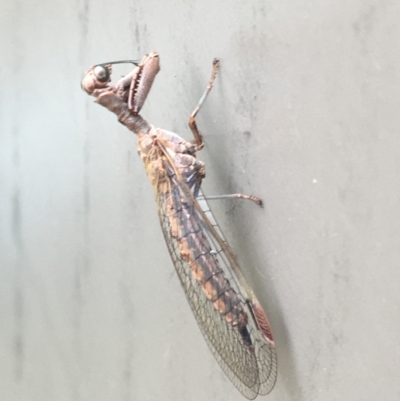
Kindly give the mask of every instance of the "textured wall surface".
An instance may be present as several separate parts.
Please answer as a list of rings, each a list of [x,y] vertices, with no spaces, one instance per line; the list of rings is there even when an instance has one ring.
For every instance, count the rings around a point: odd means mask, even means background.
[[[198,157],[208,165],[205,192],[216,194],[238,191],[256,194],[265,200],[264,210],[246,202],[220,201],[214,211],[270,318],[278,346],[279,377],[269,400],[371,401],[400,399],[400,290],[400,188],[400,76],[400,3],[394,0],[282,1],[154,1],[4,1],[0,11],[1,47],[0,148],[0,400],[8,401],[243,400],[209,353],[186,302],[164,244],[149,183],[136,152],[135,138],[106,110],[98,106],[79,88],[83,72],[94,63],[138,57],[154,49],[160,53],[162,67],[142,113],[150,122],[190,138],[186,120],[206,86],[214,56],[221,59],[220,76],[197,122],[207,145]]]

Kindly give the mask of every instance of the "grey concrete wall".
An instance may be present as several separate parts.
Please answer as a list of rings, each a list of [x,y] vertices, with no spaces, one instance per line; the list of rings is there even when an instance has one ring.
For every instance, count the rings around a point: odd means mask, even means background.
[[[269,400],[371,401],[400,399],[399,258],[400,254],[399,125],[400,3],[394,0],[306,1],[126,1],[3,1],[0,12],[1,45],[0,152],[0,401],[88,400],[242,400],[241,396],[225,377],[207,349],[181,290],[160,231],[151,189],[135,149],[135,137],[79,89],[82,74],[92,63],[139,57],[153,49],[160,53],[162,67],[142,114],[154,124],[191,138],[185,122],[204,88],[214,56],[221,58],[221,69],[214,89],[198,120],[207,145],[199,158],[207,163],[208,173],[204,187],[207,193],[240,191],[264,198],[264,210],[250,204],[223,201],[215,205],[215,213],[269,315],[277,343],[280,376]]]

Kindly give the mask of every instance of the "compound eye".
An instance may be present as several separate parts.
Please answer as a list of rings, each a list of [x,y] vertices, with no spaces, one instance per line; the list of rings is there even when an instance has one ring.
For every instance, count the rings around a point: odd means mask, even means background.
[[[110,73],[108,69],[104,66],[102,65],[98,65],[94,67],[93,72],[95,77],[98,81],[103,83],[107,82],[110,78]]]

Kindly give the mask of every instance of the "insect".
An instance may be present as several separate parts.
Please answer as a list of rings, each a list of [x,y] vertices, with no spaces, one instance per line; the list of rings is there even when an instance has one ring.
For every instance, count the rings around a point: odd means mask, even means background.
[[[196,116],[212,88],[219,65],[217,58],[213,62],[212,73],[205,92],[189,119],[189,126],[194,135],[194,140],[189,142],[172,132],[152,126],[139,114],[159,70],[159,56],[155,51],[144,56],[141,61],[127,61],[137,66],[131,72],[112,85],[111,83],[112,65],[120,62],[99,64],[87,69],[81,85],[85,91],[96,98],[96,102],[117,115],[119,121],[137,135],[138,152],[144,163],[147,174],[153,187],[163,234],[176,271],[190,306],[209,348],[228,377],[242,394],[249,399],[253,399],[258,395],[268,394],[274,386],[277,375],[277,362],[275,346],[269,322],[261,305],[245,279],[237,260],[222,233],[208,205],[207,199],[225,197],[245,198],[261,205],[261,200],[256,197],[239,194],[205,197],[201,189],[201,183],[205,175],[205,165],[196,158],[196,152],[203,148],[203,140],[196,124]]]

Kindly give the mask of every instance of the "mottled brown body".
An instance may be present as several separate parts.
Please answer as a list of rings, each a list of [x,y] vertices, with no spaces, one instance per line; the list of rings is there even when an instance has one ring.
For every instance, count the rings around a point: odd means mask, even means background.
[[[239,329],[243,329],[247,323],[248,317],[238,298],[236,293],[231,287],[229,282],[225,277],[217,258],[213,255],[211,246],[203,233],[204,228],[200,226],[193,212],[193,205],[183,201],[185,195],[180,193],[179,187],[172,188],[172,184],[168,174],[177,175],[164,152],[168,149],[178,173],[183,177],[193,174],[198,174],[200,181],[204,173],[204,166],[192,154],[182,153],[187,151],[193,146],[175,134],[170,133],[159,129],[150,131],[149,135],[140,135],[138,139],[138,151],[146,167],[147,173],[154,187],[156,198],[161,196],[166,204],[167,215],[170,222],[171,235],[179,244],[179,249],[181,257],[190,267],[192,273],[196,280],[201,286],[207,298],[232,326],[238,326]],[[165,166],[171,165],[169,173]],[[177,190],[179,195],[173,193],[173,189]],[[174,135],[175,143],[170,139]]]

